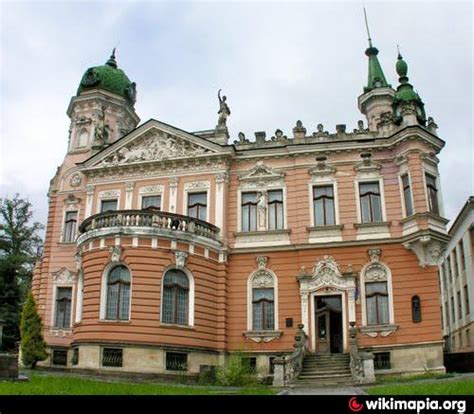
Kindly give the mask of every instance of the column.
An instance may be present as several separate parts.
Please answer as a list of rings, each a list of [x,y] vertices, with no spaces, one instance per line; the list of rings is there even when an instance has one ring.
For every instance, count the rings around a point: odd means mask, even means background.
[[[170,191],[169,198],[169,212],[174,213],[178,212],[177,211],[177,192],[179,180],[179,178],[175,177],[169,179],[169,190]]]
[[[126,185],[126,190],[125,205],[125,209],[127,210],[132,209],[133,198],[133,194],[135,183],[133,182],[127,182]]]
[[[86,188],[87,195],[86,198],[86,204],[85,215],[84,219],[92,215],[93,203],[93,199],[95,187],[94,185],[87,185]]]
[[[228,183],[228,175],[225,171],[224,173],[215,174],[215,224],[220,230],[219,237],[221,240],[223,236],[224,222],[224,204],[225,184]]]

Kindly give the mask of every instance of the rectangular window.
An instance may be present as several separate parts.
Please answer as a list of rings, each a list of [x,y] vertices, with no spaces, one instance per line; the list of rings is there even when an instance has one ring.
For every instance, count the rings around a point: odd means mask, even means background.
[[[268,229],[271,230],[284,229],[284,222],[283,199],[283,190],[272,190],[268,192]]]
[[[274,370],[275,364],[274,365],[275,359],[275,357],[269,357],[269,374],[274,374]]]
[[[68,211],[70,212],[66,212],[65,219],[63,235],[63,242],[68,243],[74,242],[76,233],[77,221],[77,211]]]
[[[313,186],[313,199],[314,221],[315,226],[320,226],[335,225],[335,214],[334,193],[334,189],[333,185],[329,185],[325,186]]]
[[[374,353],[374,369],[378,370],[383,369],[391,369],[391,365],[390,352],[377,352],[379,353]]]
[[[242,227],[241,231],[245,232],[257,230],[257,192],[248,192],[246,193],[242,193],[241,216],[242,221],[241,222]]]
[[[79,349],[80,348],[77,347],[73,348],[73,355],[71,360],[71,364],[74,365],[78,365],[79,361]]]
[[[256,372],[257,368],[257,358],[255,357],[242,357],[241,359],[241,363],[242,367],[246,369],[249,372]]]
[[[366,294],[367,322],[368,325],[372,325],[389,324],[389,307],[387,286],[387,282],[373,282],[365,284]]]
[[[116,199],[111,199],[109,200],[101,200],[101,212],[116,211],[118,207],[118,200]]]
[[[72,287],[58,287],[56,294],[56,308],[55,323],[55,327],[60,328],[70,329],[71,311],[71,307]]]
[[[429,211],[430,211],[435,214],[439,214],[438,195],[438,191],[436,183],[436,177],[433,176],[429,174],[425,174],[426,184],[427,188],[428,200]]]
[[[381,198],[379,186],[379,182],[372,182],[368,183],[359,183],[359,189],[361,212],[362,223],[378,222],[382,222],[382,215]]]
[[[453,255],[453,259],[455,275],[456,278],[459,277],[459,267],[457,257],[457,253],[455,248],[452,253]]]
[[[142,209],[151,208],[155,208],[153,209],[160,210],[161,208],[161,195],[156,195],[152,196],[143,196],[142,199]]]
[[[123,365],[123,350],[120,348],[103,348],[102,353],[102,366],[107,367],[122,367]]]
[[[446,318],[447,326],[451,325],[450,324],[449,308],[449,304],[448,301],[445,301],[445,306]]]
[[[411,195],[410,182],[408,174],[406,174],[401,177],[402,181],[404,198],[405,207],[406,215],[407,217],[412,215],[413,213],[413,204]]]
[[[188,193],[188,216],[200,219],[206,221],[207,219],[207,192],[203,192],[199,193]]]
[[[464,288],[465,307],[465,312],[467,316],[470,312],[470,305],[469,296],[468,285],[465,285]]]
[[[450,254],[447,256],[446,263],[448,275],[450,280],[452,280],[452,276],[451,263],[451,256]]]
[[[67,366],[67,350],[65,349],[53,349],[52,354],[52,364],[55,365],[63,366]]]
[[[471,346],[471,338],[470,329],[467,329],[466,332],[466,345],[469,349]]]
[[[464,244],[462,238],[459,244],[460,253],[461,259],[461,267],[463,271],[466,269],[466,262],[464,248]]]
[[[458,336],[459,340],[459,343],[458,344],[460,350],[463,346],[462,332],[459,332]]]
[[[254,288],[252,291],[253,321],[253,330],[274,330],[274,288]]]
[[[451,300],[451,307],[453,319],[453,324],[456,319],[455,307],[454,302],[454,298],[452,295]]]
[[[185,353],[170,352],[166,352],[166,370],[171,371],[187,371],[187,354]]]
[[[458,308],[458,319],[462,319],[462,307],[461,296],[461,292],[459,291],[457,292]]]

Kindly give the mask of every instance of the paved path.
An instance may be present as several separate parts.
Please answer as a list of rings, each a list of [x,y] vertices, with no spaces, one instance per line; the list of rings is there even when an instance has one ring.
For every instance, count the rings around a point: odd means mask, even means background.
[[[324,388],[287,388],[281,391],[278,395],[366,395],[367,393],[360,388],[356,387],[342,387],[338,388],[332,387],[326,387]]]

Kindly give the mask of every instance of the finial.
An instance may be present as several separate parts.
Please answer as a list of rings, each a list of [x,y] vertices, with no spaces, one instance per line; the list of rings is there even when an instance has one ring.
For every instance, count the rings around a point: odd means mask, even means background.
[[[367,32],[368,36],[369,47],[372,47],[371,37],[370,34],[368,22],[366,11],[365,7],[363,8],[365,21],[366,27]]]
[[[114,47],[112,51],[112,53],[109,59],[106,63],[106,65],[116,68],[117,68],[117,64],[115,55],[116,49],[116,47]]]
[[[405,83],[408,82],[407,73],[408,68],[407,64],[403,58],[400,51],[399,45],[397,45],[398,54],[396,66],[396,71],[399,75],[400,79],[399,79],[401,83]]]
[[[398,59],[402,59],[401,50],[400,52],[400,47],[397,43],[398,58]]]

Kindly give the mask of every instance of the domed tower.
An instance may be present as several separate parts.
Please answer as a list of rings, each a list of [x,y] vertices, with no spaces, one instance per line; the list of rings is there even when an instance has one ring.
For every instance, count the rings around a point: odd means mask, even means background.
[[[86,153],[99,150],[120,138],[135,128],[140,120],[133,107],[136,101],[136,84],[129,79],[122,69],[118,68],[114,49],[109,60],[103,65],[88,68],[82,77],[76,95],[71,100],[67,112],[71,120],[69,135],[68,153]]]
[[[423,103],[420,97],[409,82],[409,78],[407,76],[408,66],[399,51],[396,66],[396,70],[399,76],[399,80],[400,84],[397,88],[393,101],[393,109],[395,121],[404,125],[413,125],[420,124],[424,126],[426,121],[426,116]]]
[[[368,36],[369,47],[364,51],[368,58],[368,81],[363,94],[359,96],[358,101],[359,110],[367,117],[368,126],[370,131],[376,131],[384,113],[388,113],[392,111],[392,100],[395,93],[390,84],[388,84],[377,56],[379,52],[377,48],[373,46],[367,22],[367,19],[364,8],[364,13]]]

